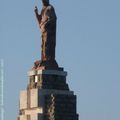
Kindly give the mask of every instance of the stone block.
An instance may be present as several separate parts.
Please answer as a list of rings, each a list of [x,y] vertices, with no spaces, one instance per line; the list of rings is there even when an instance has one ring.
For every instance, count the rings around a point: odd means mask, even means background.
[[[21,91],[20,96],[20,109],[26,109],[27,107],[27,91],[25,90],[23,91]]]
[[[41,70],[35,71],[37,70],[32,70],[28,72],[28,76],[41,75],[41,74],[50,75],[56,75],[63,76],[67,76],[67,72],[58,70]]]
[[[30,106],[31,108],[38,107],[38,89],[31,89],[30,92]]]
[[[38,120],[38,114],[31,114],[30,116],[30,120]]]
[[[37,108],[33,109],[29,109],[25,110],[24,114],[25,112],[25,115],[29,115],[38,114],[38,113],[43,114],[43,108]]]
[[[27,120],[27,116],[25,115],[20,115],[19,118],[19,120]]]

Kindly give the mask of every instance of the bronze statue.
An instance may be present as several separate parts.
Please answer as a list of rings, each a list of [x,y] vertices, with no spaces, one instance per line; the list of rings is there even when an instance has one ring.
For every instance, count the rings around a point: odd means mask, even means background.
[[[36,6],[35,8],[35,12],[39,25],[41,32],[42,42],[41,49],[42,47],[41,53],[41,57],[40,66],[44,66],[48,65],[47,66],[51,64],[51,66],[54,65],[52,66],[57,66],[57,64],[55,60],[55,54],[56,38],[56,21],[57,19],[55,11],[52,5],[49,4],[49,0],[42,0],[43,6],[42,11],[41,9],[41,14],[38,13],[38,10]]]

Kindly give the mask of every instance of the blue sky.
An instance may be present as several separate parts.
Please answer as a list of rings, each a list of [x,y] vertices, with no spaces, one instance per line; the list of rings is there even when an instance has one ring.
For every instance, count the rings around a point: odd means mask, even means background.
[[[60,66],[64,67],[68,73],[67,82],[69,83],[70,89],[74,91],[77,96],[77,100],[78,112],[80,115],[80,120],[119,120],[120,118],[120,52],[120,0],[74,0],[51,0],[51,2],[55,7],[58,19],[57,24],[57,39],[56,58]],[[40,57],[40,33],[38,25],[34,13],[34,6],[37,5],[40,11],[41,7],[41,0],[1,0],[0,3],[0,58],[4,59],[5,66],[4,70],[5,82],[4,91],[5,99],[4,97],[5,107],[5,120],[16,120],[18,113],[19,92],[26,88],[28,80],[27,73],[31,68],[35,60],[38,60]]]

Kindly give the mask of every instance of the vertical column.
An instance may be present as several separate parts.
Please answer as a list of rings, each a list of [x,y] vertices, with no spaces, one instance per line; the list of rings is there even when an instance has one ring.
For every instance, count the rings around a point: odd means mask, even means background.
[[[4,61],[2,58],[0,61],[0,120],[4,120]]]

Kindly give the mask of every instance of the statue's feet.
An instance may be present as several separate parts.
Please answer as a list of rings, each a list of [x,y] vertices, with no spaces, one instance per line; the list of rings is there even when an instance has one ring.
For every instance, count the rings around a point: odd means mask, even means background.
[[[34,65],[33,69],[58,69],[58,65],[56,61],[57,60],[47,60],[43,61],[39,60],[35,62]]]

